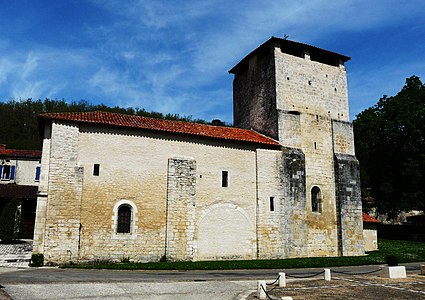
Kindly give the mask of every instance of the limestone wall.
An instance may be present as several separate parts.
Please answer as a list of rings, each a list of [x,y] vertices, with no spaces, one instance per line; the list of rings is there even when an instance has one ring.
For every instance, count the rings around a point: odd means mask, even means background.
[[[364,243],[364,247],[365,251],[373,251],[378,250],[377,235],[377,225],[364,223],[363,234]]]
[[[295,111],[326,117],[337,120],[349,121],[348,104],[348,97],[345,67],[341,65],[337,67],[310,60],[308,55],[303,58],[284,53],[277,46],[274,50],[274,58],[276,65],[276,85],[277,109],[284,111]]]
[[[338,255],[341,246],[338,242],[338,211],[334,156],[334,152],[354,155],[354,148],[352,128],[349,122],[347,86],[345,67],[341,64],[337,66],[311,60],[308,52],[301,57],[282,52],[280,48],[272,45],[270,49],[266,49],[253,55],[246,66],[238,69],[234,79],[235,125],[246,128],[254,128],[260,132],[278,139],[281,144],[294,153],[298,151],[303,156],[303,180],[298,184],[303,185],[303,195],[279,196],[292,190],[289,183],[301,170],[291,170],[290,166],[284,163],[285,158],[293,155],[285,154],[275,160],[282,162],[274,165],[258,163],[258,171],[259,215],[264,214],[265,222],[259,218],[259,253],[269,253],[273,256],[321,256]],[[271,213],[261,209],[261,204],[265,207],[274,192],[282,210]],[[281,180],[275,183],[274,190],[262,184],[263,172],[276,175]],[[312,206],[312,189],[320,189],[320,209],[316,211]],[[297,224],[286,223],[281,219],[297,220],[298,216],[304,221]],[[297,235],[303,246],[298,248],[296,240],[289,238]],[[267,160],[263,153],[258,153],[258,161]],[[356,222],[352,224],[355,231],[361,230]],[[276,240],[280,242],[280,248],[273,246]],[[289,249],[283,251],[282,244]]]
[[[307,246],[309,255],[321,256],[338,254],[338,232],[334,161],[334,152],[340,152],[354,154],[352,130],[348,121],[348,103],[346,74],[344,65],[334,66],[310,60],[308,53],[301,57],[285,54],[277,46],[274,51],[276,66],[276,100],[279,119],[279,140],[284,146],[302,149],[305,155],[306,175],[306,218],[308,230]],[[320,211],[313,211],[312,204],[311,192],[314,187],[320,188]]]
[[[193,158],[174,157],[168,159],[168,177],[166,219],[167,217],[166,232],[166,256],[168,260],[193,260],[194,256],[195,213],[196,187],[196,162]]]
[[[239,70],[235,75],[233,83],[234,125],[241,128],[253,129],[275,139],[278,139],[278,130],[276,104],[275,73],[275,68],[273,52],[270,48],[269,51],[255,55],[251,58],[245,70]]]
[[[78,259],[79,255],[80,223],[81,199],[83,178],[83,167],[78,165],[78,141],[79,131],[77,126],[69,124],[54,122],[51,128],[50,151],[47,159],[49,166],[48,186],[47,190],[48,196],[44,227],[44,241],[43,250],[45,262],[54,262],[56,261],[67,262]],[[45,189],[45,182],[40,187]],[[39,229],[36,223],[36,230]],[[46,158],[44,155],[42,159]]]
[[[333,120],[332,123],[333,130],[334,150],[335,153],[341,153],[355,156],[354,143],[354,136],[352,124],[348,122],[342,121]]]
[[[255,226],[256,204],[256,176],[255,149],[231,144],[190,138],[151,133],[141,134],[132,130],[76,126],[53,123],[49,169],[49,183],[45,229],[44,251],[47,261],[58,262],[73,260],[92,260],[96,259],[117,260],[128,258],[138,261],[157,261],[167,252],[173,260],[190,259],[198,260],[230,258],[237,259],[250,259],[256,257],[256,230]],[[116,210],[118,203],[126,203],[134,207],[132,232],[128,234],[116,233]],[[222,171],[228,171],[228,187],[222,187]],[[182,188],[180,192],[171,196],[170,188],[173,184]],[[190,157],[187,167],[176,166],[184,161],[181,157]],[[99,164],[99,176],[93,174],[94,164]],[[172,169],[181,171],[179,176],[173,176]],[[167,229],[167,214],[170,222]],[[186,247],[185,254],[179,251]]]
[[[41,167],[40,178],[38,190],[36,212],[34,231],[33,246],[33,253],[44,253],[44,243],[46,224],[47,202],[49,170],[50,159],[51,137],[51,124],[49,124],[44,127],[43,134],[42,150]]]
[[[9,184],[11,183],[19,185],[36,186],[38,185],[38,181],[35,180],[36,168],[39,164],[39,159],[17,158],[7,158],[5,164],[10,166],[10,168],[14,168],[14,175],[13,179],[7,178],[9,179],[4,179],[0,180],[0,184]],[[11,177],[10,173],[8,177]]]
[[[284,172],[281,174],[284,187],[285,203],[286,227],[283,229],[286,235],[285,245],[286,255],[288,257],[299,257],[308,256],[310,251],[307,246],[308,238],[308,224],[306,221],[307,206],[306,197],[306,165],[305,154],[300,149],[292,148],[283,148],[282,159],[283,157],[282,164]]]
[[[358,162],[354,156],[345,154],[335,154],[336,192],[336,201],[338,209],[338,214],[339,242],[340,254],[346,256],[364,255],[363,225],[362,212],[361,192],[360,187],[360,172]]]
[[[35,180],[36,170],[36,168],[39,164],[39,160],[17,159],[19,160],[15,160],[16,171],[15,178],[15,183],[19,185],[28,185],[37,186],[39,182]]]
[[[258,253],[258,258],[262,259],[277,258],[282,258],[286,257],[286,245],[287,233],[283,230],[290,224],[287,213],[288,205],[285,196],[285,187],[282,176],[283,172],[283,160],[281,151],[258,149],[257,154],[258,209],[257,221]]]

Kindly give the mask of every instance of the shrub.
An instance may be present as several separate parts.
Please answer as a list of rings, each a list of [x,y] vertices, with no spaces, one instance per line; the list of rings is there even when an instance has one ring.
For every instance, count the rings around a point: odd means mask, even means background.
[[[5,206],[0,216],[0,238],[2,242],[9,243],[19,238],[20,228],[20,208],[19,210],[20,202],[15,198],[11,199]]]
[[[385,256],[385,262],[386,262],[388,266],[397,266],[398,264],[398,257],[393,255],[387,255],[389,256]]]
[[[42,254],[32,254],[31,259],[29,266],[34,267],[40,267],[44,265],[44,255]]]

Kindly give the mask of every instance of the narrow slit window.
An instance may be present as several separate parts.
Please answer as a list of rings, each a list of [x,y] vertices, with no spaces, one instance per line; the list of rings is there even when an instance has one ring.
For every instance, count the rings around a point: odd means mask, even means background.
[[[319,188],[316,186],[314,186],[311,191],[311,199],[312,211],[315,212],[321,213],[322,211],[322,204],[321,193],[320,188]]]
[[[315,151],[317,148],[317,144],[318,143],[314,142],[314,147]]]
[[[94,164],[93,171],[93,176],[99,176],[100,172],[100,164]]]
[[[222,171],[222,187],[228,187],[228,171]]]
[[[275,201],[274,197],[270,197],[270,211],[275,211]]]

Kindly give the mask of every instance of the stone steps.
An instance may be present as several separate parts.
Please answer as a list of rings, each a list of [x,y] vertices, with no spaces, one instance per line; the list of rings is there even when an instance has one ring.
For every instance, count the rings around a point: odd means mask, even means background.
[[[32,241],[25,241],[27,242],[16,244],[0,244],[0,267],[27,267],[31,259],[32,251]]]

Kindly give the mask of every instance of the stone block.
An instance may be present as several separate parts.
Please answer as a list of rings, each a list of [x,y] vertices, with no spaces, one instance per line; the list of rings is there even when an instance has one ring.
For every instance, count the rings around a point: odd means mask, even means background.
[[[421,273],[419,274],[424,275],[425,275],[425,265],[421,265],[420,267]]]
[[[389,278],[406,278],[406,271],[405,266],[385,266],[382,271],[381,274],[382,277]]]

